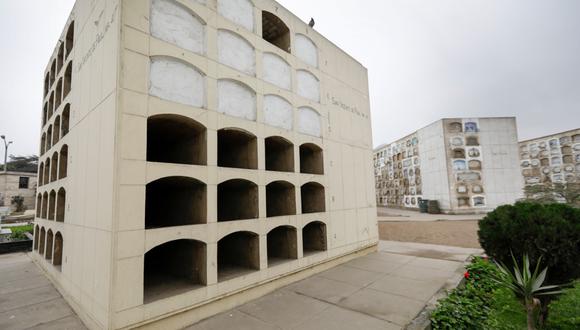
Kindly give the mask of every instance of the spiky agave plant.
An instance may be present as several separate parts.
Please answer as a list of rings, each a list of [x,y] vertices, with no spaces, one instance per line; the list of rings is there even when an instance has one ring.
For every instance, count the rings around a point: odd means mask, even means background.
[[[539,308],[541,304],[538,297],[543,296],[560,294],[562,292],[559,285],[554,285],[542,286],[546,277],[548,269],[547,267],[540,271],[541,257],[538,260],[533,273],[530,270],[530,262],[527,254],[523,256],[523,263],[521,269],[512,252],[512,258],[514,265],[513,272],[503,263],[496,263],[500,271],[503,276],[499,276],[493,279],[500,285],[512,291],[522,304],[526,310],[527,316],[527,324],[528,330],[536,330],[536,312]]]

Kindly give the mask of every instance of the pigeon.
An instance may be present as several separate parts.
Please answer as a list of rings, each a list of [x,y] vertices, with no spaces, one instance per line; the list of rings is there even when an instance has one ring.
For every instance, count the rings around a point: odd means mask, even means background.
[[[309,23],[309,25],[312,29],[314,27],[315,23],[314,19],[312,17]]]

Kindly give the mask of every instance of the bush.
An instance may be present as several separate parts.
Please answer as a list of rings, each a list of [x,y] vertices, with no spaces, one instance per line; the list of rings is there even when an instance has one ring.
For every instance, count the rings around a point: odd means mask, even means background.
[[[451,330],[472,329],[485,329],[484,325],[490,311],[489,305],[493,297],[493,291],[498,288],[498,284],[492,279],[493,275],[500,276],[500,272],[495,265],[481,258],[472,258],[472,262],[466,267],[468,275],[464,287],[457,288],[451,291],[447,298],[439,301],[438,305],[431,315],[431,324],[433,329],[447,329]]]
[[[561,295],[559,299],[550,303],[546,329],[555,330],[571,330],[580,329],[580,281],[572,288],[567,290]]]
[[[10,228],[12,232],[10,236],[13,240],[23,240],[27,239],[26,235],[24,234],[27,232],[32,233],[33,231],[33,225],[27,225],[23,226],[13,227]]]
[[[518,258],[525,254],[529,255],[531,264],[535,264],[542,255],[543,257],[543,267],[549,267],[547,284],[558,284],[567,283],[580,277],[580,210],[564,204],[542,204],[526,202],[521,202],[514,205],[501,206],[487,215],[479,224],[479,242],[488,255],[504,263],[509,266],[513,266],[511,252]]]

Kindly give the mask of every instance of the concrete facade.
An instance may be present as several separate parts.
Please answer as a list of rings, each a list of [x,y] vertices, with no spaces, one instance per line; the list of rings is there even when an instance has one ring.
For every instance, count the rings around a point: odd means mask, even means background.
[[[383,206],[418,209],[420,199],[437,200],[442,211],[446,213],[476,213],[489,211],[500,205],[514,202],[523,195],[523,183],[519,174],[519,161],[516,124],[515,118],[456,118],[440,120],[399,140],[375,149],[374,159],[377,194],[377,203]]]
[[[326,262],[336,263],[356,252],[373,250],[378,240],[372,169],[372,146],[367,76],[365,68],[276,2],[267,0],[78,0],[45,72],[45,90],[35,234],[34,257],[90,329],[110,329],[142,327],[180,328],[281,286],[301,274],[323,269]]]
[[[541,183],[575,183],[580,182],[580,129],[576,129],[551,135],[520,142],[521,171],[526,185],[533,185]]]
[[[28,210],[35,208],[35,200],[37,184],[37,173],[19,172],[14,172],[10,171],[6,173],[0,171],[0,206],[9,206],[15,209],[11,202],[14,196],[20,196],[24,198],[24,207]]]

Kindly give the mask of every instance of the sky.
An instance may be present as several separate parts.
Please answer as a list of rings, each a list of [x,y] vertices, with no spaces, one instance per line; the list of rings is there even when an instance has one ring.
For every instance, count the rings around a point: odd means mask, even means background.
[[[369,70],[370,95],[374,145],[391,142],[441,118],[464,117],[517,116],[520,141],[580,127],[580,0],[282,0],[278,1],[306,22],[313,16],[316,22],[315,29],[355,58]],[[0,132],[15,142],[9,149],[10,154],[25,155],[38,153],[43,72],[73,5],[74,0],[0,0],[0,38],[2,45],[0,56]]]

